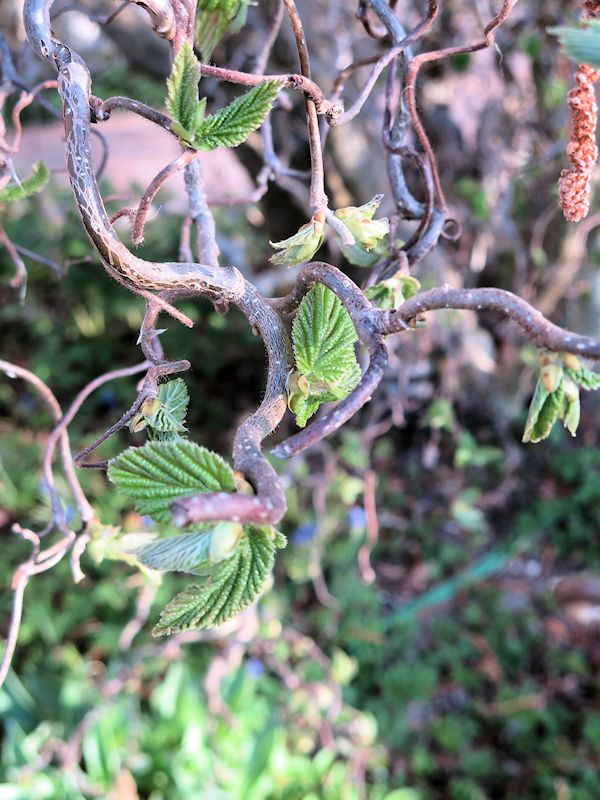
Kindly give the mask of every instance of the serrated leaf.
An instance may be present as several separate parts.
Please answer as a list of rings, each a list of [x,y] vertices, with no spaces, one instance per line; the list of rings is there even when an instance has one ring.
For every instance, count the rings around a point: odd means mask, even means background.
[[[325,382],[330,383],[336,382],[355,368],[357,362],[354,350],[354,344],[358,338],[352,320],[339,299],[330,289],[321,284],[317,284],[303,298],[293,322],[292,331],[294,353],[297,369],[311,383]]]
[[[307,421],[318,409],[321,403],[335,401],[347,397],[360,381],[361,373],[353,345],[358,338],[350,316],[334,293],[322,284],[317,284],[302,300],[292,326],[292,336],[297,372],[292,373],[288,382],[288,406],[296,416],[298,427],[304,427]]]
[[[147,425],[159,432],[180,433],[186,431],[185,419],[189,402],[189,394],[184,380],[179,378],[160,385],[158,395],[160,405],[156,413],[147,417]]]
[[[559,419],[563,419],[565,415],[566,395],[561,385],[555,392],[549,393],[544,387],[542,382],[538,380],[530,406],[522,441],[526,442],[537,443],[548,437],[555,422]]]
[[[204,119],[197,129],[192,144],[195,149],[208,151],[221,147],[234,147],[242,143],[250,133],[258,129],[271,109],[272,104],[282,86],[282,82],[277,80],[269,80],[261,83],[254,87],[222,109]]]
[[[587,64],[596,68],[600,68],[600,20],[586,20],[585,27],[578,28],[572,27],[554,27],[547,30],[557,36],[570,58],[578,63]]]
[[[569,368],[565,368],[565,371],[570,378],[578,385],[587,390],[596,390],[600,388],[600,374],[581,366],[579,369],[575,370]]]
[[[308,419],[316,413],[322,401],[319,399],[311,397],[306,398],[302,397],[296,397],[290,396],[288,399],[288,405],[290,409],[295,415],[295,420],[298,427],[303,428],[306,426]]]
[[[196,21],[195,44],[204,62],[209,61],[216,46],[227,30],[239,29],[243,23],[249,0],[199,0]]]
[[[196,114],[199,102],[198,97],[198,85],[200,78],[200,65],[189,42],[185,41],[179,50],[174,60],[170,76],[167,80],[167,87],[168,91],[166,103],[167,108],[175,124],[173,128],[177,135],[186,141],[191,141],[195,133]]]
[[[179,439],[169,442],[149,442],[144,447],[130,448],[109,462],[108,476],[121,492],[134,498],[137,511],[143,515],[149,515],[158,522],[170,522],[170,506],[178,499],[200,493],[235,490],[234,473],[220,456],[192,442]]]
[[[20,183],[14,182],[0,190],[0,204],[7,202],[12,202],[24,199],[42,190],[49,180],[50,174],[48,169],[43,162],[38,162],[33,166],[31,175]]]
[[[203,583],[190,585],[180,593],[163,609],[159,621],[152,632],[155,636],[166,635],[189,630],[210,628],[220,625],[251,604],[256,599],[273,567],[274,562],[275,542],[272,535],[265,528],[249,526],[233,556],[218,564]]]

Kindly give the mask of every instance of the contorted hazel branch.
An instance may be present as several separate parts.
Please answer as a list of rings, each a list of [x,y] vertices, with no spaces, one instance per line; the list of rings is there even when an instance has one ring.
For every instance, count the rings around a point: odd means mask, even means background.
[[[258,104],[268,58],[259,58],[256,75],[199,64],[192,45],[195,0],[133,0],[148,9],[156,31],[170,42],[174,59],[167,94],[169,117],[134,100],[117,96],[104,101],[92,95],[92,78],[84,59],[51,33],[49,11],[54,0],[25,0],[25,25],[31,45],[55,69],[65,125],[66,163],[76,204],[84,226],[109,275],[148,301],[139,341],[147,361],[147,373],[129,410],[106,432],[74,458],[77,465],[106,438],[129,422],[132,433],[148,428],[149,443],[92,466],[106,466],[112,484],[135,499],[139,513],[180,527],[210,522],[215,524],[143,547],[133,553],[141,565],[163,571],[188,571],[207,579],[177,595],[163,611],[156,635],[220,624],[255,600],[274,564],[274,551],[285,545],[285,537],[274,529],[286,512],[285,487],[261,449],[289,408],[301,429],[271,450],[276,457],[289,458],[336,432],[369,401],[384,376],[388,358],[386,337],[398,333],[411,337],[424,313],[451,308],[498,312],[515,323],[534,344],[557,354],[547,359],[559,379],[538,391],[525,435],[526,441],[541,441],[558,418],[573,435],[579,420],[579,388],[600,388],[600,376],[580,364],[577,354],[600,359],[600,341],[559,329],[518,296],[495,288],[458,289],[443,287],[423,291],[409,269],[436,245],[440,235],[452,236],[444,224],[447,209],[435,154],[418,114],[417,81],[422,68],[454,55],[473,52],[492,45],[497,28],[506,20],[517,0],[496,0],[501,9],[484,26],[482,35],[467,44],[415,54],[422,36],[438,17],[440,0],[428,0],[426,16],[407,34],[388,0],[360,0],[387,32],[387,41],[366,25],[389,51],[376,57],[373,72],[349,113],[335,118],[340,106],[326,99],[311,77],[309,51],[295,0],[282,0],[292,28],[302,74],[266,81],[268,93]],[[263,123],[263,169],[257,181],[258,198],[282,172],[267,115],[283,82],[304,91],[311,173],[288,170],[284,176],[297,181],[310,177],[310,196],[304,187],[295,187],[312,211],[311,222],[276,246],[275,264],[304,264],[288,296],[268,299],[235,267],[220,266],[214,221],[206,198],[196,150],[238,145]],[[155,326],[160,310],[192,325],[173,304],[185,297],[206,297],[222,310],[236,305],[265,344],[269,366],[261,405],[237,428],[233,443],[234,470],[219,456],[186,439],[184,422],[189,396],[181,379],[160,384],[158,379],[189,368],[190,362],[165,359]],[[182,262],[154,262],[135,255],[112,227],[91,162],[91,124],[105,119],[117,106],[130,110],[177,136],[183,152],[151,182],[135,214],[132,241],[139,244],[151,199],[167,177],[183,167],[190,202],[189,217],[197,228],[197,263],[193,259],[188,226],[182,240]],[[373,218],[382,196],[358,207],[330,208],[326,191],[323,152],[326,138],[318,126],[317,112],[330,123],[349,123],[375,88],[377,76],[387,70],[381,132],[396,213],[391,221]],[[593,73],[581,67],[577,88],[569,97],[575,123],[569,154],[578,174],[588,176],[595,162]],[[338,268],[322,261],[305,264],[322,244],[324,222],[328,220],[351,264],[373,269],[363,290]],[[200,73],[255,87],[216,113],[205,116],[206,99],[197,97]],[[44,463],[49,472],[54,451],[93,382],[58,423],[50,438]],[[417,168],[423,190],[413,197],[402,171],[407,161]],[[399,219],[417,220],[416,230],[404,243],[393,234]],[[358,339],[369,353],[368,365],[361,369],[354,347]],[[411,122],[422,153],[403,141]],[[305,428],[321,404],[341,401]]]
[[[560,203],[566,220],[572,222],[580,221],[588,214],[591,196],[591,180],[593,169],[598,157],[598,149],[596,143],[597,109],[594,86],[600,76],[600,72],[589,65],[578,65],[575,75],[576,87],[570,90],[567,97],[572,119],[571,133],[567,149],[567,154],[573,166],[571,170],[562,170],[558,183]],[[584,0],[584,19],[600,17],[600,0]]]

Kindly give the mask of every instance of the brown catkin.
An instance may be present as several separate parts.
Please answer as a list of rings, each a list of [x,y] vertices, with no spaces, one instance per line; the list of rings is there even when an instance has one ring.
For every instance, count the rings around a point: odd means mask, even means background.
[[[598,155],[596,140],[597,108],[594,85],[600,77],[600,72],[587,65],[578,65],[575,75],[576,86],[570,90],[567,96],[572,119],[571,133],[567,149],[567,154],[573,166],[572,170],[562,170],[558,184],[560,203],[564,216],[568,221],[577,222],[584,218],[589,210],[591,195],[591,177]],[[583,0],[583,18],[600,18],[600,0]]]
[[[565,217],[568,221],[578,221],[584,218],[588,213],[591,195],[591,176],[598,154],[595,136],[597,117],[597,106],[595,96],[594,85],[600,76],[598,71],[586,65],[579,65],[575,74],[576,86],[568,94],[568,103],[572,118],[572,125],[570,138],[567,148],[567,154],[573,166],[572,170],[562,170],[559,182],[560,203]]]

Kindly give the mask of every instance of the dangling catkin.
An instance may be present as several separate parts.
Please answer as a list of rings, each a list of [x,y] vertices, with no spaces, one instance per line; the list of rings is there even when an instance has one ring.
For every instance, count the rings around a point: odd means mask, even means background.
[[[570,90],[567,97],[572,119],[571,133],[567,149],[567,154],[573,166],[571,170],[562,170],[559,180],[559,192],[560,204],[566,220],[576,222],[584,218],[588,213],[591,196],[591,177],[598,155],[596,140],[597,108],[594,85],[600,77],[600,72],[587,65],[578,65],[575,75],[576,86]],[[600,0],[583,0],[583,18],[600,18]]]

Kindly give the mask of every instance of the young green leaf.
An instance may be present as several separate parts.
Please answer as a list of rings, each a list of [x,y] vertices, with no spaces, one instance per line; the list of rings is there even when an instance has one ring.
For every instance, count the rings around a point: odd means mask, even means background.
[[[147,567],[158,571],[173,571],[192,572],[196,569],[201,569],[209,566],[209,554],[213,528],[199,532],[178,535],[158,540],[138,551],[136,555],[139,561]]]
[[[421,287],[420,282],[415,278],[411,276],[398,273],[390,278],[382,281],[366,289],[365,296],[373,303],[383,310],[390,310],[396,308],[408,299],[418,293]]]
[[[154,414],[147,417],[147,426],[160,432],[181,433],[186,431],[185,419],[189,402],[189,395],[184,379],[178,378],[160,385],[158,396],[159,405]]]
[[[321,400],[313,397],[304,397],[293,393],[288,395],[288,408],[295,414],[296,424],[302,428],[306,426],[307,422],[317,411],[321,403]]]
[[[196,21],[195,44],[204,62],[209,61],[216,46],[220,40],[227,31],[239,30],[244,24],[247,7],[251,0],[199,0]]]
[[[354,345],[358,338],[352,320],[339,299],[330,289],[321,284],[317,284],[306,294],[300,305],[292,325],[293,346],[297,369],[311,383],[321,382],[334,383],[353,370],[357,362],[354,350]]]
[[[329,288],[317,283],[303,298],[292,326],[292,338],[297,371],[291,375],[288,384],[288,407],[295,413],[297,424],[302,428],[323,402],[330,402],[347,397],[360,381],[360,369],[353,346],[358,338],[351,319],[341,302]]]
[[[562,385],[565,395],[565,402],[563,420],[564,427],[570,432],[572,436],[576,436],[576,434],[580,419],[580,394],[578,385],[567,375],[563,378]]]
[[[198,95],[198,85],[200,78],[200,65],[189,42],[184,41],[174,60],[170,76],[167,81],[167,87],[168,91],[166,105],[174,123],[173,130],[180,138],[187,142],[193,139],[197,123]]]
[[[540,380],[538,380],[530,406],[522,441],[536,443],[548,437],[554,424],[559,418],[563,418],[565,413],[565,392],[560,385],[556,391],[551,393],[546,390]]]
[[[20,183],[14,182],[0,190],[0,206],[6,202],[11,202],[21,200],[41,191],[47,183],[49,179],[49,170],[43,162],[38,162],[33,166],[31,175]]]
[[[592,19],[585,21],[585,27],[578,28],[572,27],[557,27],[549,28],[548,32],[558,37],[570,58],[580,64],[587,64],[596,68],[600,68],[600,20]]]
[[[578,385],[587,390],[596,390],[600,388],[600,374],[581,366],[575,370],[569,368],[565,368],[565,371],[570,378]]]
[[[277,80],[270,80],[262,82],[231,103],[214,114],[206,117],[196,129],[192,144],[195,149],[209,151],[221,147],[234,147],[242,143],[250,133],[258,129],[271,109],[272,104],[282,86],[282,82]]]
[[[158,522],[170,522],[170,506],[178,499],[200,493],[235,490],[234,473],[219,455],[182,438],[167,442],[151,442],[142,447],[130,448],[109,462],[108,476],[121,492],[134,498],[138,512],[143,515],[149,515]]]
[[[193,629],[203,629],[220,625],[251,604],[261,592],[264,582],[272,570],[277,542],[270,528],[248,526],[234,554],[217,565],[203,583],[190,585],[180,593],[163,609],[159,621],[152,631],[154,636],[167,635]]]
[[[372,266],[383,257],[389,255],[386,241],[389,233],[389,221],[386,217],[377,220],[373,218],[383,199],[383,195],[376,195],[371,201],[359,207],[348,207],[336,210],[335,216],[342,221],[354,236],[355,241],[354,245],[345,245],[342,241],[340,246],[347,260],[358,266]]]
[[[152,580],[156,582],[157,578],[156,574],[150,572],[137,556],[138,551],[156,539],[157,534],[152,532],[122,533],[121,528],[105,525],[97,521],[90,524],[88,531],[90,538],[86,551],[97,565],[106,560],[123,562],[142,571]]]
[[[321,246],[324,239],[324,229],[325,215],[321,212],[317,212],[308,223],[302,226],[296,233],[284,240],[270,243],[273,248],[280,251],[270,258],[271,263],[279,265],[292,265],[304,263],[310,260]]]

